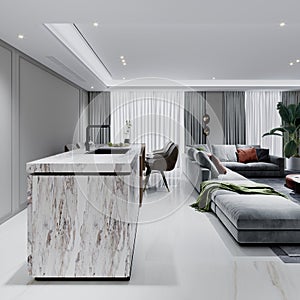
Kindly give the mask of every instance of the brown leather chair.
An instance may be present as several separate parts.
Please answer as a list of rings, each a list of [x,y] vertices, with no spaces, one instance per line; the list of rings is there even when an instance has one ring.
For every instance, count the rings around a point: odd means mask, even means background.
[[[146,177],[145,181],[144,190],[145,191],[147,185],[149,180],[150,175],[152,171],[158,171],[160,172],[167,190],[170,191],[165,176],[164,172],[173,170],[176,164],[178,156],[178,145],[172,143],[165,152],[160,152],[159,154],[155,154],[150,158],[146,158]]]

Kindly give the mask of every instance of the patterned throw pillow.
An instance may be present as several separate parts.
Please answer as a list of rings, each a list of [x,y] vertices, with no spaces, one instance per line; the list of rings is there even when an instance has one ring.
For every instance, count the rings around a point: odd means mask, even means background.
[[[216,156],[212,154],[210,157],[211,160],[214,164],[220,174],[226,174],[227,172],[227,170],[221,162]]]

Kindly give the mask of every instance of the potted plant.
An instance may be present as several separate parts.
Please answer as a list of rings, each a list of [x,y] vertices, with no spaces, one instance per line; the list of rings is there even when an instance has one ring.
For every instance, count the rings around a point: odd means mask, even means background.
[[[125,144],[129,144],[130,142],[130,132],[132,125],[130,120],[126,120],[125,124],[124,135],[124,142]]]
[[[287,159],[287,168],[293,170],[300,170],[300,158],[299,154],[300,138],[299,132],[300,128],[300,102],[298,105],[294,104],[284,105],[281,101],[277,105],[277,110],[278,110],[282,120],[282,125],[279,127],[271,129],[269,132],[264,134],[263,137],[271,135],[282,136],[287,135],[287,141],[284,146],[284,154]]]

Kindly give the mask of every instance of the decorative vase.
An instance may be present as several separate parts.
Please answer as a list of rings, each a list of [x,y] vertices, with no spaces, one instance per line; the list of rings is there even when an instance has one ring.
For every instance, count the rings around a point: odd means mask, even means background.
[[[286,165],[288,170],[299,171],[300,171],[300,157],[291,157],[286,159]]]

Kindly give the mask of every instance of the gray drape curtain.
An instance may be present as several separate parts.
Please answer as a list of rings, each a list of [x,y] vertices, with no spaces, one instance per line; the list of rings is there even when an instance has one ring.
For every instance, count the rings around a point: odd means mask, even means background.
[[[292,104],[296,104],[300,103],[300,91],[284,91],[286,92],[282,92],[282,100],[283,104],[287,105]]]
[[[206,92],[185,92],[184,99],[184,115],[185,137],[185,143],[186,145],[206,143],[206,138],[203,132],[202,120],[203,116],[206,112]]]
[[[110,92],[89,92],[89,124],[92,125],[110,125],[111,123],[110,119],[111,111],[111,107]],[[91,139],[96,143],[100,144],[104,142],[100,140],[99,129],[95,129],[91,131]]]
[[[245,123],[245,93],[236,91],[230,91],[228,92],[223,92],[223,106],[224,116],[223,120],[224,132],[224,140],[225,144],[245,144],[246,139],[245,134],[246,136]]]

